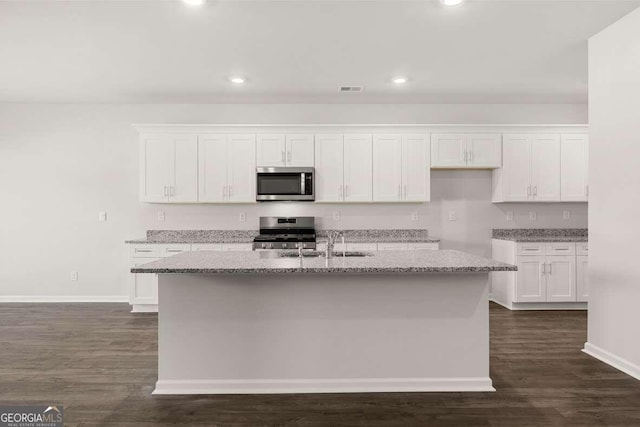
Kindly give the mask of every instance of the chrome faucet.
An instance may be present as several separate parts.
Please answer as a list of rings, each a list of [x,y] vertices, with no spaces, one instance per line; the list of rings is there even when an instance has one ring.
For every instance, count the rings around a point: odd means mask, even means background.
[[[327,238],[328,236],[328,240],[326,248],[326,255],[325,253],[326,258],[331,258],[333,257],[333,253],[335,242],[335,240],[339,237],[344,237],[343,232],[337,230],[333,230],[328,233]]]

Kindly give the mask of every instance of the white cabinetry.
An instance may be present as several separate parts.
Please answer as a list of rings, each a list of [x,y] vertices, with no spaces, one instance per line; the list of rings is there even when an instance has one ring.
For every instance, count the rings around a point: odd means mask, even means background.
[[[232,202],[236,203],[247,202],[255,202],[255,136],[236,134],[229,135],[212,134],[208,135],[200,135],[198,140],[199,158],[199,202]]]
[[[286,166],[299,167],[314,167],[314,135],[310,134],[293,134],[289,135],[277,134],[263,134],[257,136],[257,166],[266,167],[282,167]]]
[[[587,302],[589,297],[588,268],[588,243],[577,243],[576,248],[577,278],[576,276],[577,288],[577,300]]]
[[[198,176],[197,169],[198,159],[197,136],[189,134],[142,134],[140,140],[140,200],[144,202],[177,203],[189,203],[198,201]]]
[[[549,201],[560,201],[560,135],[554,134],[505,134],[503,138],[503,167],[495,170],[493,177],[493,202]]]
[[[585,308],[586,294],[585,269],[587,258],[580,250],[582,243],[563,242],[541,243],[519,243],[494,239],[492,243],[494,259],[508,263],[517,264],[518,272],[492,272],[493,300],[511,309],[543,309],[566,308]],[[579,249],[576,253],[576,244]]]
[[[430,178],[429,143],[426,135],[375,135],[373,141],[373,201],[392,202],[402,201],[415,202],[424,202],[430,199]]]
[[[584,134],[564,134],[561,139],[561,201],[586,202],[588,199],[588,135]]]
[[[433,134],[431,137],[431,168],[499,168],[502,163],[502,138],[501,134]]]
[[[365,135],[317,134],[315,138],[316,202],[370,202],[372,198],[372,135]]]

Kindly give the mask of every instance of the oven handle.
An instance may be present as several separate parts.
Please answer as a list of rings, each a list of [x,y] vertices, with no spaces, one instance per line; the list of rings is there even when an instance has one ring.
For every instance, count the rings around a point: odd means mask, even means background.
[[[303,172],[302,174],[301,172],[301,194],[304,195],[306,194],[306,182],[305,175],[307,175]]]

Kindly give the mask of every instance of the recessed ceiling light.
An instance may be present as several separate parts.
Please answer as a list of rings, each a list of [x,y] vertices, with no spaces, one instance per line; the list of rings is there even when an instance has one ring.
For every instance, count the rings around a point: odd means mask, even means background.
[[[407,77],[403,76],[397,76],[392,79],[393,83],[399,85],[407,83],[408,79]]]
[[[243,84],[247,81],[246,80],[244,77],[238,76],[233,76],[229,78],[229,81],[234,84],[239,84],[237,85]]]
[[[204,4],[205,2],[205,0],[181,0],[188,5],[193,6],[200,6]]]
[[[440,0],[443,5],[448,6],[456,6],[461,4],[465,0]]]

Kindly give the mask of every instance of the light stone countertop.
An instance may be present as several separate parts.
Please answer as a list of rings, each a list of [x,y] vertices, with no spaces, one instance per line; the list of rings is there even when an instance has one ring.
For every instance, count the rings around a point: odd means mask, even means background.
[[[493,229],[492,236],[493,239],[520,242],[588,242],[588,229]]]
[[[343,257],[338,254],[329,260],[323,257],[288,258],[279,256],[282,251],[228,252],[205,251],[187,252],[136,267],[131,269],[131,273],[149,273],[172,274],[178,273],[197,274],[264,274],[307,273],[456,273],[473,272],[516,271],[518,267],[479,256],[454,250],[415,250],[411,251],[384,251],[368,252],[374,256],[358,257]]]

